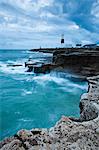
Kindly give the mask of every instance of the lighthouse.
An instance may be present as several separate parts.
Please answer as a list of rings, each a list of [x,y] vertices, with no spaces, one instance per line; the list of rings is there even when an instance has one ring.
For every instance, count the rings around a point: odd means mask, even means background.
[[[64,47],[64,34],[62,34],[61,37],[61,47]]]

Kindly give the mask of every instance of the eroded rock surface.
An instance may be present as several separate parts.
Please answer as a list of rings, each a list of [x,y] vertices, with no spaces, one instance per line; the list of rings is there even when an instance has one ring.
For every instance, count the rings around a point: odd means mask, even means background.
[[[80,117],[77,123],[75,118],[71,118],[63,116],[62,117],[56,124],[55,126],[49,129],[42,129],[22,130],[20,131],[15,135],[13,137],[7,138],[0,143],[0,149],[3,150],[51,150],[99,150],[99,76],[95,76],[88,78],[89,86],[89,88],[88,93],[83,94],[80,101],[80,105],[81,113]]]
[[[65,69],[72,72],[72,71],[77,74],[85,76],[91,76],[98,75],[99,73],[99,50],[95,51],[96,50],[91,51],[93,50],[86,50],[82,49],[84,50],[81,49],[78,53],[78,51],[71,51],[73,52],[66,51],[62,52],[64,51],[57,52],[56,50],[53,54],[53,63],[57,64],[58,65],[63,67],[63,70],[65,70]]]

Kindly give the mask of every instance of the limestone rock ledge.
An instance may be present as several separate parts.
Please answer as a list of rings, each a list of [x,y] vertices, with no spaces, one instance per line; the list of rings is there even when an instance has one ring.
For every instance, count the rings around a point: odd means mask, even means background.
[[[90,77],[88,79],[89,84],[89,88],[88,93],[86,93],[81,96],[80,105],[80,117],[79,119],[66,117],[64,116],[57,122],[55,126],[49,129],[39,129],[25,130],[21,130],[15,135],[11,137],[7,138],[0,142],[0,149],[3,150],[99,150],[99,74],[98,76]]]

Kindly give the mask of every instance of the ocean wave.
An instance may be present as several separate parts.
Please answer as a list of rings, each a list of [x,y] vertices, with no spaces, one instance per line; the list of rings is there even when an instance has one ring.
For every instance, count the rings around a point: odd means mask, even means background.
[[[21,74],[25,73],[26,70],[24,66],[13,67],[9,66],[8,68],[7,64],[2,64],[4,63],[1,64],[0,62],[0,71],[4,73],[11,74]]]
[[[27,62],[27,59],[21,59],[23,60],[18,60],[14,61],[10,60],[3,62],[4,61],[0,61],[0,71],[4,73],[13,74],[33,74],[33,72],[27,72],[27,68],[25,68],[25,62]],[[45,59],[33,59],[33,61],[34,63],[39,62],[40,63],[44,62]],[[14,66],[14,67],[10,65],[22,65],[20,66]]]
[[[51,74],[45,74],[47,75],[34,76],[33,79],[34,80],[37,82],[41,83],[44,82],[51,82],[52,81],[58,84],[61,84],[66,83],[67,79],[59,78],[60,77],[51,76]]]
[[[88,88],[87,84],[81,85],[83,84],[80,85],[79,81],[78,83],[74,82],[67,78],[63,78],[55,76],[50,75],[52,74],[46,74],[48,75],[35,76],[34,75],[33,80],[40,84],[45,85],[46,83],[53,82],[57,84],[61,87],[63,87],[66,91],[66,87],[72,90],[74,89],[72,88],[76,89],[87,90],[87,86]]]
[[[53,56],[53,54],[51,53],[47,53],[39,52],[27,51],[25,52],[32,55],[30,56],[34,56],[33,55],[42,57],[45,56]]]
[[[32,74],[32,71],[31,73],[25,72],[27,71],[27,67],[26,69],[24,65],[24,60],[23,62],[21,61],[9,61],[8,59],[8,61],[4,63],[5,62],[0,62],[0,71],[7,74]],[[23,66],[16,66],[14,67],[9,65],[17,65],[15,64],[20,65],[20,64]]]

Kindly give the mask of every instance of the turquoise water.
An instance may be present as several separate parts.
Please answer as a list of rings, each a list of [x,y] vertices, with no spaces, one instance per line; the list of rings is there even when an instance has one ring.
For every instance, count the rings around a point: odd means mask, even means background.
[[[30,129],[35,127],[42,128],[48,128],[55,125],[56,121],[58,121],[62,115],[79,117],[79,102],[81,94],[85,92],[87,89],[87,82],[73,81],[70,74],[65,74],[61,72],[51,72],[50,74],[42,75],[36,75],[33,73],[28,73],[26,72],[26,68],[24,66],[20,67],[7,67],[7,64],[20,64],[20,63],[24,65],[24,63],[28,58],[30,56],[32,57],[34,61],[41,61],[39,62],[47,61],[51,61],[51,54],[35,53],[31,53],[25,50],[0,50],[0,137],[3,138],[14,134],[20,129],[27,128],[25,129]]]

